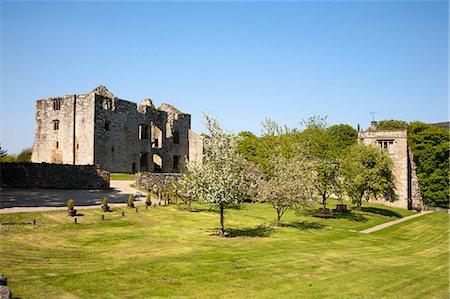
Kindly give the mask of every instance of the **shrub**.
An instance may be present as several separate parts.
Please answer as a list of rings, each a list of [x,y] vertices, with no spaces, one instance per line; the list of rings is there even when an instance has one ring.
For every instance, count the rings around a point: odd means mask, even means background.
[[[103,202],[103,206],[107,206],[108,204],[108,202],[107,197],[104,197]]]
[[[128,198],[127,204],[129,205],[127,206],[133,206],[134,199],[132,194],[130,194]]]
[[[71,199],[70,198],[67,202],[67,206],[68,210],[73,210],[74,208],[74,201]]]

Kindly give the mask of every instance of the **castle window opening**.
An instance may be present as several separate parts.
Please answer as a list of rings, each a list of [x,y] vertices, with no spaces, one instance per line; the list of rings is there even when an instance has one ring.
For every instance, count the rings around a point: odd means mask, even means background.
[[[173,143],[175,144],[179,144],[180,140],[179,133],[178,131],[174,131],[173,134]]]
[[[114,146],[112,146],[111,151],[114,152],[115,150]]]
[[[148,164],[149,166],[148,159],[148,154],[146,153],[141,153],[140,156],[140,171],[148,171]]]
[[[163,133],[161,129],[157,126],[153,124],[152,123],[151,131],[151,135],[152,141],[151,139],[152,147],[155,148],[162,148],[163,144],[162,139]]]
[[[53,100],[53,110],[60,110],[61,108],[61,100],[57,99],[55,100]]]
[[[394,141],[392,140],[378,140],[378,145],[382,148],[386,150],[390,155],[394,154],[393,145]]]
[[[77,151],[79,148],[79,144],[77,142],[76,147]]]
[[[59,130],[59,120],[53,120],[53,129],[55,130]]]
[[[60,142],[56,141],[56,146],[57,150],[59,147],[59,143]]]
[[[153,157],[154,172],[162,172],[162,164],[163,162],[161,156],[157,155],[159,154],[154,154]]]
[[[105,120],[104,127],[105,131],[109,131],[111,126],[111,122],[109,120]]]
[[[142,124],[140,125],[139,126],[139,140],[147,140],[148,138],[149,133],[148,130],[148,126],[143,124]]]
[[[181,157],[177,156],[173,156],[173,167],[175,171],[179,171],[179,158]]]
[[[112,99],[104,99],[103,101],[103,105],[102,105],[105,110],[112,110]]]

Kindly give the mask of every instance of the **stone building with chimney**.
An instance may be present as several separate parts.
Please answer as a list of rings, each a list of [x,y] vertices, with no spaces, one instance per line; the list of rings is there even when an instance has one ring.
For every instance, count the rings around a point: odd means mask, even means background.
[[[187,159],[202,159],[202,142],[201,137],[191,131],[191,116],[168,104],[162,104],[157,110],[150,99],[143,100],[139,106],[135,103],[118,98],[103,86],[99,86],[89,93],[69,95],[59,97],[42,99],[36,102],[36,116],[35,139],[33,147],[32,161],[38,163],[42,162],[59,164],[90,165],[96,164],[102,168],[111,172],[132,173],[140,171],[161,172],[179,172]]]
[[[418,183],[418,179],[416,173],[416,169],[412,153],[408,146],[406,130],[378,130],[376,121],[372,121],[371,126],[368,130],[364,131],[359,130],[358,135],[359,142],[378,146],[385,150],[386,150],[393,162],[393,170],[396,180],[396,193],[398,197],[398,200],[394,202],[389,202],[381,199],[377,202],[385,205],[394,206],[406,209],[421,209],[422,205],[422,200]]]

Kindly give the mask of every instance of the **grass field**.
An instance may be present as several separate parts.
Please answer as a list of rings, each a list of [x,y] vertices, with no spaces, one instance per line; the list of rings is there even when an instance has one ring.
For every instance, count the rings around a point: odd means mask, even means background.
[[[449,276],[448,215],[441,213],[431,213],[371,234],[362,234],[354,231],[412,214],[408,211],[369,204],[363,213],[352,211],[351,216],[335,219],[319,219],[311,217],[307,211],[302,215],[288,213],[282,219],[283,227],[273,226],[276,215],[274,210],[265,204],[247,204],[238,209],[226,210],[225,223],[229,238],[221,238],[216,235],[219,219],[217,212],[195,203],[193,212],[182,211],[183,206],[152,207],[147,212],[142,206],[139,213],[126,207],[105,214],[106,220],[101,222],[101,209],[83,210],[78,225],[62,211],[0,215],[0,222],[9,224],[1,226],[0,259],[0,271],[5,274],[14,295],[21,298],[137,298],[160,297],[195,298],[448,298]],[[36,226],[26,224],[34,219],[38,222]],[[121,210],[126,211],[126,217],[121,217]]]
[[[120,173],[111,173],[110,176],[110,180],[135,180],[135,176],[134,174]]]

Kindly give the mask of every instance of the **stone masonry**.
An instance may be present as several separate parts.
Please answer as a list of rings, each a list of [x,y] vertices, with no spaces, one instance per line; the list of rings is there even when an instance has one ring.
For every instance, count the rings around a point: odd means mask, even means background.
[[[99,86],[89,93],[85,94],[78,94],[38,100],[36,104],[36,125],[32,161],[39,163],[43,162],[60,164],[87,165],[98,164],[101,168],[112,172],[133,173],[139,171],[164,172],[179,172],[188,158],[193,155],[198,159],[202,159],[202,153],[196,150],[202,138],[190,130],[191,121],[190,115],[182,112],[170,105],[162,104],[157,110],[150,99],[143,100],[139,106],[135,103],[117,98],[103,86]]]
[[[379,146],[387,151],[394,164],[393,170],[396,180],[396,193],[398,196],[398,201],[390,202],[383,200],[379,200],[378,202],[386,205],[400,207],[406,209],[421,209],[422,203],[417,177],[415,171],[415,166],[411,151],[409,149],[407,141],[407,130],[401,130],[381,131],[377,129],[377,121],[372,121],[371,126],[366,132],[360,131],[358,133],[358,141],[366,144],[370,144]]]
[[[33,188],[56,189],[110,189],[110,177],[109,172],[100,169],[93,165],[69,165],[41,163],[17,162],[19,163],[0,163],[0,187],[11,188]]]

